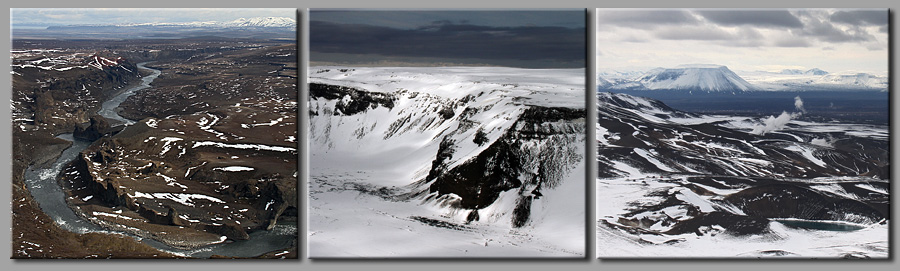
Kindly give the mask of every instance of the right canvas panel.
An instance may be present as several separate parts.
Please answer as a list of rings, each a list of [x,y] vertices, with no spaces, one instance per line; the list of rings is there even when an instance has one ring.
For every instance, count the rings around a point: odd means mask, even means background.
[[[888,9],[597,9],[597,140],[598,144],[597,215],[597,256],[602,258],[629,257],[755,258],[764,257],[831,258],[888,258],[889,248],[890,147],[888,73]]]

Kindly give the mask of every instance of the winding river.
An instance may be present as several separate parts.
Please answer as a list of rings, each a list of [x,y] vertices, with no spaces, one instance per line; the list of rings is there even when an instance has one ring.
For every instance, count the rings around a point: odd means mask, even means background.
[[[68,206],[65,200],[66,196],[56,178],[65,165],[76,158],[80,152],[89,146],[91,142],[73,138],[72,134],[68,132],[57,137],[72,142],[71,146],[63,151],[59,158],[48,168],[29,168],[25,173],[25,182],[34,199],[38,202],[42,210],[49,216],[62,228],[80,234],[91,232],[99,232],[114,233],[80,217]],[[234,257],[254,257],[269,252],[289,248],[297,235],[297,226],[293,224],[280,224],[270,231],[261,230],[250,233],[250,240],[228,242],[190,250],[178,249],[148,238],[142,239],[143,242],[162,251],[191,257],[206,258],[215,255]],[[134,124],[134,121],[121,117],[116,111],[117,107],[128,97],[140,90],[150,87],[151,82],[159,76],[162,72],[144,66],[147,62],[136,64],[139,69],[153,72],[142,78],[141,84],[126,90],[103,103],[98,114],[109,119],[114,119],[126,125]]]

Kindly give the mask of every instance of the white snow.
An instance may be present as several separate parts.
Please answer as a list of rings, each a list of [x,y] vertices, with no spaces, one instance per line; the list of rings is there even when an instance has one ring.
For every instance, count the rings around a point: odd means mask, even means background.
[[[204,200],[216,203],[226,203],[220,199],[210,196],[199,194],[177,193],[145,193],[137,191],[133,191],[134,193],[133,197],[141,198],[158,199],[168,199],[184,205],[193,207],[196,200]]]
[[[232,144],[219,142],[207,141],[199,141],[194,144],[192,148],[195,148],[205,146],[210,146],[222,148],[248,149],[267,151],[286,152],[296,152],[295,148],[284,147],[278,146],[273,146],[258,144]]]
[[[164,144],[161,151],[160,156],[162,156],[170,150],[171,148],[170,144],[174,142],[180,141],[184,140],[182,138],[172,137],[166,137],[162,139],[160,139]]]
[[[827,164],[822,160],[814,155],[813,149],[806,147],[798,145],[793,145],[785,148],[785,149],[791,151],[796,152],[800,154],[809,161],[812,162],[821,167],[827,167]]]
[[[634,148],[634,152],[645,159],[649,162],[653,164],[658,168],[664,171],[673,172],[677,171],[667,166],[655,158],[656,154],[656,152],[652,149],[648,151],[640,148]]]
[[[216,168],[212,169],[215,170],[230,172],[250,171],[256,170],[255,169],[251,167],[239,166],[230,166],[226,167]]]
[[[711,203],[705,199],[688,189],[681,189],[677,192],[676,197],[677,199],[681,200],[697,207],[703,212],[711,212],[716,210]]]

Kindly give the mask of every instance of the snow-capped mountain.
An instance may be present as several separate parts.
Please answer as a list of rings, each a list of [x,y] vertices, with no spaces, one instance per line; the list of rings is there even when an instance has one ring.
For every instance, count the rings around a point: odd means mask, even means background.
[[[650,71],[633,81],[624,81],[610,87],[612,89],[653,90],[669,90],[707,92],[741,92],[755,90],[754,86],[749,83],[733,72],[725,66],[715,65],[682,65],[675,68],[658,68]]]
[[[115,25],[113,26],[127,27],[144,26],[173,27],[201,27],[222,28],[245,27],[296,27],[297,23],[295,19],[286,17],[255,17],[251,18],[241,18],[230,21],[208,21],[188,22],[170,23],[172,22],[154,23],[143,23],[121,24]],[[104,25],[93,25],[96,26],[106,26]]]
[[[724,92],[745,91],[753,89],[752,85],[730,70],[726,66],[710,65],[683,65],[675,68],[661,69],[654,70],[638,79],[646,88],[653,90],[666,89],[675,90],[698,90],[710,92]]]
[[[835,257],[887,257],[889,206],[889,134],[886,126],[837,123],[818,123],[794,119],[800,115],[785,113],[781,116],[758,119],[751,117],[702,115],[677,111],[658,101],[624,94],[599,92],[597,134],[597,249],[599,257]]]
[[[780,72],[781,74],[792,75],[825,75],[829,73],[827,72],[817,68],[813,68],[805,71],[798,69],[785,69]]]

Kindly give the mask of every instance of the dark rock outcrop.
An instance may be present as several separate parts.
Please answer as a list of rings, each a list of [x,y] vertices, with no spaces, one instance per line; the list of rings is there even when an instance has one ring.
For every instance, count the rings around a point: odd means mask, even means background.
[[[375,108],[378,106],[383,106],[389,108],[394,108],[394,102],[398,99],[393,94],[385,93],[370,92],[349,87],[330,85],[315,83],[309,83],[310,99],[315,99],[320,97],[331,100],[338,100],[346,97],[350,98],[347,102],[339,101],[336,106],[335,114],[352,115],[362,112],[370,108]]]
[[[107,119],[99,115],[90,116],[90,120],[89,124],[84,124],[76,125],[74,130],[73,135],[76,138],[82,139],[90,141],[94,141],[102,137],[115,132],[116,130],[120,130],[121,128],[116,129],[111,127]]]
[[[747,215],[768,218],[792,218],[814,220],[835,220],[859,223],[875,223],[886,217],[877,210],[860,201],[819,193],[810,189],[788,184],[772,184],[749,188],[725,197],[725,201],[734,205],[744,211]]]

